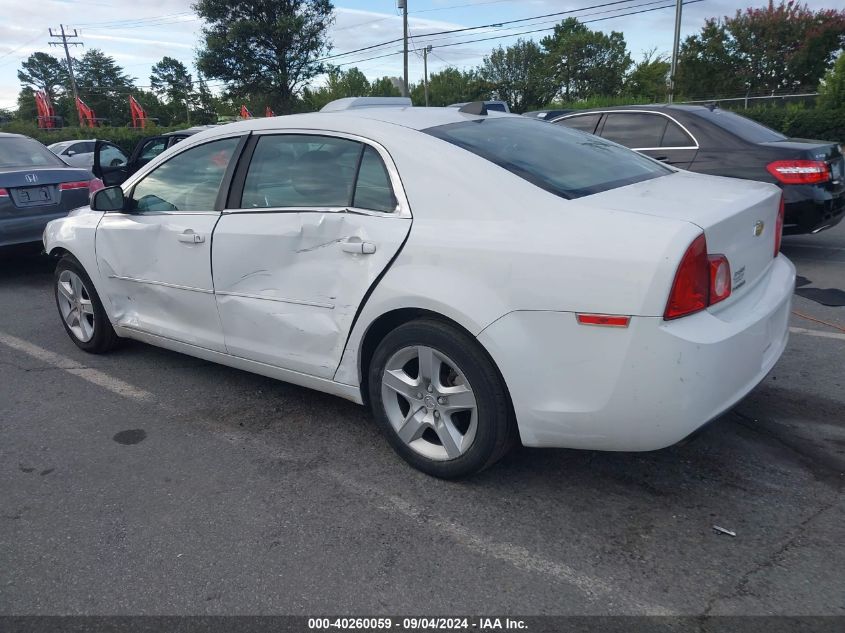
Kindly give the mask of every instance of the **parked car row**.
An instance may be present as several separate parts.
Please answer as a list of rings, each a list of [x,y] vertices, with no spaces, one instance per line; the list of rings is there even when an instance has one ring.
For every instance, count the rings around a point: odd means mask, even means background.
[[[95,148],[95,172],[111,186],[95,192],[89,205],[46,225],[44,249],[58,259],[54,288],[59,317],[72,341],[84,351],[103,354],[127,337],[368,404],[391,445],[409,464],[438,477],[462,477],[494,464],[514,444],[608,450],[654,450],[677,442],[736,403],[765,377],[785,349],[795,270],[780,251],[785,194],[771,183],[693,173],[631,151],[598,135],[492,110],[480,102],[454,108],[412,108],[408,99],[351,99],[331,103],[319,113],[250,120],[202,131],[168,147],[135,171],[102,164],[103,147]]]

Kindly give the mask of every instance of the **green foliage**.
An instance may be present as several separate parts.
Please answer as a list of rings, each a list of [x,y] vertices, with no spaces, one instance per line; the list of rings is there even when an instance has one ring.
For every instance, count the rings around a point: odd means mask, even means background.
[[[656,49],[652,49],[644,53],[642,61],[637,63],[625,82],[625,93],[645,97],[650,101],[657,102],[666,100],[667,91],[667,82],[671,65],[666,54],[656,54]]]
[[[593,31],[574,18],[568,18],[556,26],[553,34],[540,40],[547,53],[550,72],[555,82],[555,93],[561,96],[565,101],[588,98],[597,95],[611,96],[621,94],[625,76],[633,62],[628,52],[623,33],[612,31],[609,35],[599,31]]]
[[[845,142],[845,105],[840,104],[838,108],[807,108],[800,106],[775,107],[771,106],[759,106],[746,109],[736,109],[737,114],[751,118],[792,138],[818,139],[841,143]]]
[[[688,37],[681,46],[677,83],[678,92],[689,98],[709,98],[739,96],[747,92],[760,93],[814,89],[832,62],[833,54],[840,49],[845,30],[845,10],[811,10],[806,6],[791,1],[781,0],[780,4],[769,3],[765,8],[737,11],[734,17],[707,20],[700,34]]]
[[[398,97],[402,96],[401,91],[390,78],[385,76],[372,82],[370,86],[370,95],[376,97]]]
[[[429,75],[429,105],[436,107],[446,106],[455,103],[487,99],[491,97],[490,87],[481,78],[476,70],[462,70],[452,67],[448,67],[439,72]],[[411,97],[414,104],[421,105],[425,104],[424,83],[420,82],[410,87]]]
[[[193,91],[193,82],[192,77],[187,68],[182,62],[169,56],[165,56],[151,68],[150,82],[151,88],[158,98],[167,100],[170,117],[174,119],[174,115],[181,115],[181,118],[186,118],[185,112],[186,102],[194,106],[197,102],[197,96]]]
[[[556,92],[556,85],[547,72],[548,63],[545,54],[538,44],[531,40],[520,39],[513,45],[506,48],[501,46],[493,50],[491,54],[485,58],[478,74],[484,81],[493,86],[496,96],[508,103],[513,112],[519,113],[539,108],[553,98]]]
[[[204,42],[197,56],[197,67],[207,77],[226,81],[230,96],[240,99],[259,94],[266,95],[277,115],[293,112],[295,99],[311,79],[325,71],[325,65],[319,60],[330,48],[327,31],[334,19],[332,2],[327,0],[198,0],[192,7],[205,22],[202,32]]]
[[[110,140],[128,152],[132,150],[137,142],[145,137],[176,130],[183,127],[163,127],[149,126],[144,130],[122,127],[101,127],[90,129],[73,126],[52,130],[40,130],[36,124],[15,121],[0,125],[0,131],[21,134],[37,139],[46,145],[66,140],[95,138],[99,139]]]
[[[308,88],[304,89],[301,101],[298,105],[298,111],[317,111],[330,102],[337,99],[349,97],[382,96],[401,96],[401,92],[387,76],[370,83],[365,76],[357,67],[353,67],[346,71],[335,67],[328,72],[326,84],[315,89]]]
[[[826,74],[820,87],[820,94],[818,100],[819,107],[832,108],[845,108],[845,53],[840,53],[834,65]]]
[[[69,78],[66,65],[53,56],[43,52],[35,52],[22,62],[21,67],[17,72],[17,76],[22,85],[36,91],[41,90],[46,91],[52,102],[67,90]]]
[[[74,60],[74,70],[79,96],[86,104],[94,110],[97,118],[106,118],[111,126],[121,126],[131,120],[128,102],[128,97],[134,86],[132,81],[115,60],[98,49],[90,49],[78,60]],[[69,122],[76,122],[77,118],[73,115]]]

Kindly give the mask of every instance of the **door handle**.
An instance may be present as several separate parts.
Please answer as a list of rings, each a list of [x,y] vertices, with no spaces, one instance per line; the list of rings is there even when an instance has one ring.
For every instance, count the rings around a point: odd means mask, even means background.
[[[357,254],[374,254],[376,251],[376,245],[373,243],[360,240],[360,238],[350,238],[340,242],[342,252]]]
[[[177,237],[178,241],[185,243],[196,244],[203,243],[205,240],[205,236],[195,233],[192,229],[187,229]]]

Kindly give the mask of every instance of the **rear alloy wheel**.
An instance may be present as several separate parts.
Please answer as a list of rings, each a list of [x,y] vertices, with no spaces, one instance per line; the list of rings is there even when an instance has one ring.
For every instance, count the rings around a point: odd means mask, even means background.
[[[70,256],[64,256],[56,267],[54,289],[57,306],[64,326],[69,336],[76,345],[85,351],[93,353],[103,353],[113,348],[118,340],[99,298],[90,279],[78,262]]]
[[[370,375],[370,397],[375,415],[396,451],[413,466],[432,475],[445,478],[456,478],[474,473],[497,461],[509,448],[512,435],[510,409],[502,382],[491,361],[471,337],[447,324],[432,320],[420,320],[400,326],[384,339],[374,354]]]

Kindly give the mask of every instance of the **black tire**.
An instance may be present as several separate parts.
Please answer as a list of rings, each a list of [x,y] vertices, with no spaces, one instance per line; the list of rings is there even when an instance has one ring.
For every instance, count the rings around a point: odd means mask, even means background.
[[[475,339],[452,325],[435,319],[420,319],[403,324],[385,336],[378,346],[370,364],[368,379],[369,400],[375,419],[395,451],[412,466],[430,475],[445,479],[454,479],[469,476],[489,467],[505,455],[512,445],[515,436],[513,415],[504,383],[493,362]],[[475,437],[465,452],[456,458],[441,460],[428,458],[412,448],[400,438],[390,421],[382,396],[382,377],[389,360],[399,351],[412,346],[426,346],[440,352],[456,363],[466,378],[475,397],[477,414]]]
[[[108,318],[98,295],[90,278],[80,263],[70,255],[65,255],[59,261],[56,268],[54,278],[54,296],[60,319],[69,337],[81,349],[92,354],[103,354],[115,348],[120,340],[116,334]],[[93,320],[94,330],[92,338],[86,341],[79,338],[68,325],[63,316],[59,295],[59,280],[63,271],[69,271],[76,274],[83,283],[85,292],[90,299],[93,310]]]

